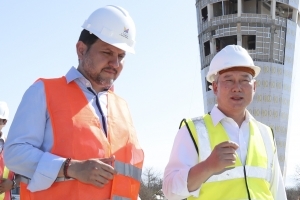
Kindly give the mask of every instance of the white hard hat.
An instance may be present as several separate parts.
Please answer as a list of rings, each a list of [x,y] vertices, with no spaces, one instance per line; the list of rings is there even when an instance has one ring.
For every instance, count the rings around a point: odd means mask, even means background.
[[[126,10],[117,6],[109,5],[98,9],[94,11],[84,23],[81,27],[95,35],[100,39],[105,42],[118,48],[131,53],[134,53],[134,46],[135,42],[136,30],[135,25],[132,19]]]
[[[6,102],[0,101],[0,119],[5,119],[7,120],[9,116],[9,110]]]
[[[254,70],[254,79],[260,72],[260,67],[254,65],[253,59],[250,56],[246,49],[238,45],[228,45],[215,55],[210,64],[209,69],[209,70],[206,77],[207,81],[211,83],[214,81],[215,75],[217,75],[219,71],[230,68],[237,67],[248,67]]]

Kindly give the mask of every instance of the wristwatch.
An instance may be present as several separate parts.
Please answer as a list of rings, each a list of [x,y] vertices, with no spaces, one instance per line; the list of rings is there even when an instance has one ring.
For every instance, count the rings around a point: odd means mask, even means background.
[[[16,182],[14,178],[12,181],[13,182],[12,187],[12,189],[15,189],[16,187]]]

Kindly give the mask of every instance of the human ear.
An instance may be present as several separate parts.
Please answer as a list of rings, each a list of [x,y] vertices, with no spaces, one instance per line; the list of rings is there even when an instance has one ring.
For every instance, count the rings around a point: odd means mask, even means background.
[[[216,81],[213,81],[212,85],[212,89],[215,95],[217,94],[218,85]]]
[[[256,92],[256,80],[252,80],[254,81],[253,84],[253,91]]]
[[[85,55],[87,48],[87,47],[82,41],[78,41],[76,45],[76,49],[79,61],[80,59],[81,61],[84,55]]]

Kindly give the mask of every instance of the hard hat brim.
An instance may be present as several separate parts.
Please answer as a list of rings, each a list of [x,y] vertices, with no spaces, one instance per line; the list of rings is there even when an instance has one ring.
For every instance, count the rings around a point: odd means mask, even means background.
[[[130,41],[130,44],[133,46],[128,45],[122,37],[118,35],[113,33],[114,32],[110,32],[110,34],[107,33],[108,30],[104,29],[100,32],[96,32],[98,31],[91,29],[93,28],[88,28],[90,29],[86,29],[95,35],[101,40],[106,43],[116,47],[120,49],[130,53],[135,54],[134,46],[135,42],[134,41]],[[114,37],[110,36],[113,35],[114,35]],[[120,42],[121,41],[123,42]]]
[[[135,54],[135,50],[131,47],[129,46],[125,43],[121,43],[114,41],[110,39],[108,39],[102,38],[104,39],[99,39],[106,43],[118,48],[126,52],[128,52],[134,54]]]
[[[242,66],[238,65],[240,66],[232,66],[222,69],[223,70],[230,69],[228,68],[241,67],[246,67],[250,68],[254,70],[255,74],[253,77],[254,78],[258,76],[261,70],[262,69],[258,66],[253,65],[255,66]],[[209,74],[206,76],[206,80],[211,83],[216,80],[214,80],[215,75],[218,75],[216,74]]]

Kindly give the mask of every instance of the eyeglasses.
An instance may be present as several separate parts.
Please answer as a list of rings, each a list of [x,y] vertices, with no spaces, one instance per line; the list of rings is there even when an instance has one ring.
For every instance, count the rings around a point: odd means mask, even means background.
[[[0,153],[2,153],[4,145],[4,141],[1,137],[0,139]]]

